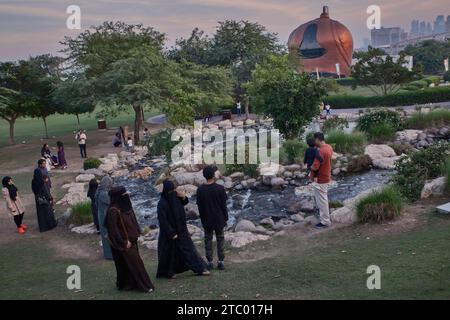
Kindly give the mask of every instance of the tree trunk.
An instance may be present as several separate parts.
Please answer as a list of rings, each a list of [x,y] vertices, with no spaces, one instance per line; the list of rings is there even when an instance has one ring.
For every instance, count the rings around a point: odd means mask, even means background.
[[[136,145],[139,143],[140,139],[140,131],[142,123],[142,107],[140,106],[133,106],[133,108],[135,112],[134,131],[134,144]]]
[[[45,133],[45,139],[49,139],[48,130],[47,126],[46,117],[43,116],[42,118],[44,123]]]
[[[145,119],[145,115],[144,108],[141,108],[142,112],[142,116],[141,121],[142,121],[142,125],[144,125]]]
[[[78,130],[80,127],[80,123],[79,114],[76,114],[77,122],[78,126]]]
[[[246,97],[245,102],[245,107],[246,119],[249,119],[250,118],[249,105],[249,97]]]
[[[15,143],[14,134],[14,127],[16,119],[12,118],[12,119],[7,120],[9,124],[9,141],[10,145],[13,145],[17,143]]]

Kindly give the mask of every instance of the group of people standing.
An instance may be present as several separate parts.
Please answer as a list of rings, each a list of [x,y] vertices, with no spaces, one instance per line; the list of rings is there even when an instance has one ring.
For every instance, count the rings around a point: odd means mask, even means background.
[[[217,168],[209,165],[202,170],[207,183],[197,189],[197,204],[199,208],[200,216],[205,232],[205,242],[206,262],[199,254],[189,234],[184,207],[189,201],[184,191],[177,189],[172,181],[168,180],[163,182],[163,188],[157,210],[159,226],[158,245],[158,264],[156,277],[174,279],[177,274],[190,270],[200,276],[208,276],[214,267],[212,242],[214,234],[216,235],[218,260],[217,266],[218,270],[224,270],[224,228],[227,224],[228,214],[226,205],[227,197],[224,187],[215,183],[215,173]],[[145,292],[152,292],[154,288],[140,256],[137,241],[141,234],[141,230],[136,218],[129,195],[123,186],[114,186],[112,179],[108,176],[104,176],[98,185],[91,180],[88,195],[92,201],[94,217],[102,240],[103,254],[105,258],[114,260],[117,275],[116,285],[119,290],[135,290]]]

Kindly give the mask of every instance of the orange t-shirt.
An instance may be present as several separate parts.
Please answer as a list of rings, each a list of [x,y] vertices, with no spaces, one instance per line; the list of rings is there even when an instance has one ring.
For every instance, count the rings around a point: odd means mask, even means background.
[[[315,159],[311,168],[311,175],[313,178],[313,171],[316,171],[315,177],[317,178],[317,182],[322,184],[331,182],[331,178],[332,160],[333,150],[329,144],[323,144],[319,149],[319,153],[323,160],[321,164],[318,159]]]

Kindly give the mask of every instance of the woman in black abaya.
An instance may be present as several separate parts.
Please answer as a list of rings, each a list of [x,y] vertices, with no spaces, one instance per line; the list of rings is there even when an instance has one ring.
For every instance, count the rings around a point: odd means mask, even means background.
[[[166,180],[163,184],[163,191],[157,209],[159,224],[160,228],[159,232],[158,247],[158,264],[157,277],[175,278],[175,274],[191,270],[198,275],[209,275],[204,260],[200,257],[190,236],[187,227],[184,206],[189,202],[184,192],[176,192],[174,185],[171,181]]]
[[[53,229],[57,224],[54,216],[53,209],[53,198],[50,193],[50,190],[48,184],[48,177],[44,177],[40,168],[36,168],[34,171],[34,174],[32,182],[32,190],[35,196],[36,209],[37,213],[37,218],[40,232],[44,232]]]

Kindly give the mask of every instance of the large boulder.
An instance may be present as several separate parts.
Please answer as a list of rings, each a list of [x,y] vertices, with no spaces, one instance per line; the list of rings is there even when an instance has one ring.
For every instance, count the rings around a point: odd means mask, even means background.
[[[278,188],[282,187],[287,184],[285,180],[283,178],[277,177],[275,177],[271,179],[270,184],[272,187],[273,188]]]
[[[236,225],[234,231],[235,229],[235,232],[243,231],[246,232],[254,232],[256,231],[256,227],[253,222],[249,221],[251,220],[241,219]]]
[[[446,183],[446,178],[444,177],[439,177],[439,178],[432,180],[427,181],[424,186],[421,192],[421,199],[428,198],[431,196],[438,196],[443,194],[445,189]]]
[[[177,190],[185,192],[187,197],[189,197],[189,198],[195,195],[196,195],[198,187],[194,185],[190,184],[188,184],[186,185],[179,186],[178,185]]]
[[[115,170],[111,173],[111,177],[114,178],[123,177],[128,175],[129,174],[129,170],[125,168],[126,169]]]
[[[192,185],[199,186],[205,183],[206,183],[206,180],[203,176],[202,171],[197,171],[199,172],[171,172],[171,174],[174,178],[177,185],[185,185],[189,184]]]
[[[87,195],[85,189],[85,183],[72,183],[61,186],[64,189],[68,189],[66,194],[63,197],[63,198],[58,201],[57,204],[74,205],[74,204],[87,201]]]
[[[78,234],[96,234],[97,232],[96,228],[93,222],[85,225],[74,227],[70,230]]]
[[[197,205],[193,203],[189,203],[183,208],[185,209],[186,217],[187,220],[195,220],[199,218],[199,210]]]
[[[399,160],[401,156],[397,156],[393,157],[387,157],[385,158],[372,160],[372,164],[374,167],[379,169],[390,170],[395,168],[395,162]]]
[[[138,170],[135,171],[131,173],[130,177],[133,178],[145,180],[148,180],[151,175],[153,174],[154,170],[150,167],[145,167],[145,168]]]
[[[221,129],[230,129],[232,128],[232,124],[230,120],[223,120],[218,123],[218,127]]]
[[[395,162],[400,158],[396,154],[393,148],[387,145],[381,144],[373,144],[366,146],[364,153],[366,155],[370,158],[374,167],[381,169],[393,169]]]
[[[397,139],[397,140],[409,142],[413,141],[418,139],[418,135],[423,132],[420,130],[416,130],[408,129],[403,131],[399,131],[396,133]]]
[[[86,183],[95,178],[95,175],[93,174],[89,174],[83,173],[85,174],[81,174],[76,177],[75,180],[78,183]]]
[[[270,237],[267,235],[260,234],[256,234],[251,232],[240,231],[238,232],[229,232],[225,233],[225,240],[230,242],[232,248],[240,248],[249,244],[256,241],[264,241],[269,239]]]

